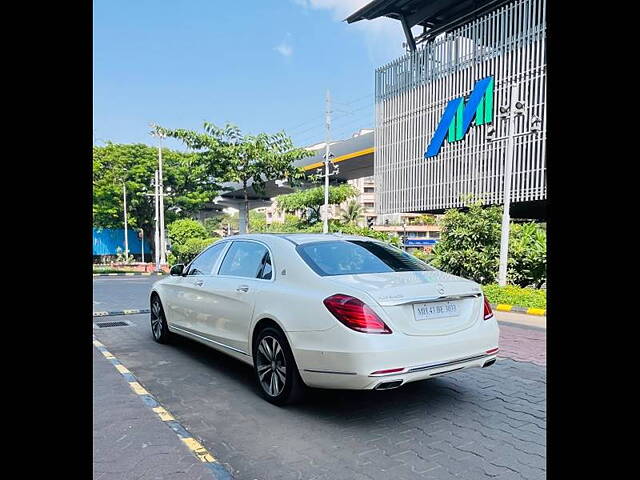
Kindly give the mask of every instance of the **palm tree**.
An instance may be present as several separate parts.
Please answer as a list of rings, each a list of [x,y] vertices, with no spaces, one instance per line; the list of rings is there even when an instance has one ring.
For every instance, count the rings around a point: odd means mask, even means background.
[[[348,224],[355,224],[360,216],[361,218],[363,208],[362,205],[355,200],[352,200],[348,202],[346,210],[342,210],[341,219]]]

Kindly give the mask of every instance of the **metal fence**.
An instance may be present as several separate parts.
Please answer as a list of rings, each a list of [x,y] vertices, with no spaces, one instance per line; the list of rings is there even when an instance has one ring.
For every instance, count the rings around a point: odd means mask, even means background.
[[[437,156],[425,160],[424,152],[449,100],[470,94],[477,80],[490,75],[494,75],[494,106],[508,105],[510,84],[515,83],[519,86],[519,96],[526,104],[526,113],[517,119],[516,134],[527,132],[530,118],[535,114],[542,120],[539,132],[516,136],[512,180],[512,203],[546,199],[545,143],[546,137],[546,101],[545,0],[517,0],[503,6],[422,45],[376,71],[376,113],[374,166],[376,185],[376,204],[380,214],[397,212],[435,210],[462,206],[467,196],[471,195],[488,203],[501,203],[503,192],[503,170],[507,139],[487,141],[487,126],[471,127],[462,141],[444,144]],[[493,125],[499,138],[505,136],[506,124],[494,118]]]

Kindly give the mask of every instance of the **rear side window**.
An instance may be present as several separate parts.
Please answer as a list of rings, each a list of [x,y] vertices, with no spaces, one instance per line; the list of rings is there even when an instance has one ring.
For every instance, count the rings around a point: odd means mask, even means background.
[[[431,267],[403,251],[380,242],[353,240],[340,240],[305,244],[298,246],[297,250],[305,262],[317,273],[323,276],[412,271],[433,271]]]
[[[188,275],[212,275],[213,268],[218,258],[226,246],[226,243],[220,243],[212,246],[200,254],[191,264],[189,268]]]
[[[253,278],[270,279],[272,274],[271,269],[271,262],[267,248],[260,244],[252,242],[238,241],[234,241],[227,253],[223,261],[219,271],[219,275],[223,275]],[[268,260],[268,266],[265,264]]]

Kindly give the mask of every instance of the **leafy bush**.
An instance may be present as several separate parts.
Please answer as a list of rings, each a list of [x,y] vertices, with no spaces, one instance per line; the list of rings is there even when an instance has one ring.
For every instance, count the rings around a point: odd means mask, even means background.
[[[538,289],[546,280],[546,231],[533,222],[522,224],[512,224],[510,232],[508,269],[508,280],[509,282],[522,287],[533,286]]]
[[[202,239],[198,238],[189,238],[182,244],[173,244],[169,260],[170,264],[182,263],[186,264],[192,260],[204,249],[219,239],[220,238],[215,237]]]
[[[172,222],[167,226],[168,234],[171,244],[184,245],[187,239],[191,239],[195,238],[202,239],[206,238],[208,234],[206,228],[198,221],[190,219],[182,219]]]
[[[513,285],[508,285],[502,288],[496,284],[490,284],[482,287],[485,295],[491,304],[504,304],[515,305],[530,308],[537,308],[546,309],[546,290],[530,288],[524,288]]]
[[[417,249],[410,252],[412,255],[426,263],[431,263],[434,257],[434,255],[423,250],[422,250]]]
[[[175,221],[168,225],[168,233],[171,244],[171,252],[168,259],[170,264],[181,263],[188,263],[204,249],[218,238],[207,238],[208,233],[206,229],[200,222],[190,219],[182,219]]]
[[[473,280],[482,284],[495,283],[498,273],[500,245],[500,235],[502,208],[497,206],[484,208],[478,202],[469,206],[468,213],[454,209],[447,211],[441,220],[442,229],[441,238],[433,250],[434,257],[432,265],[449,273]],[[523,224],[511,224],[510,229],[508,271],[507,282],[523,287],[532,286],[539,288],[546,280],[546,232],[536,223],[530,222]]]
[[[455,209],[448,210],[442,218],[441,223],[442,228],[440,241],[436,244],[433,250],[434,257],[432,265],[437,268],[449,273],[473,280],[482,284],[490,283],[495,281],[498,269],[501,215],[501,207],[495,207],[484,208],[477,203],[469,206],[469,211],[465,213]]]

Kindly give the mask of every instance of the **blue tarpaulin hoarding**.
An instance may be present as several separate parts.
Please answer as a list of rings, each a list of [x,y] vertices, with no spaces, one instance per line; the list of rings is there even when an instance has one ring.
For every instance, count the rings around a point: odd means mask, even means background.
[[[433,246],[437,243],[437,239],[423,239],[411,238],[407,238],[404,242],[405,247],[406,246]]]
[[[103,229],[93,228],[93,255],[116,255],[118,246],[124,254],[125,247],[124,229]],[[137,232],[129,228],[128,233],[129,254],[142,254],[142,245]],[[151,253],[151,245],[146,241],[144,247],[145,254]]]

